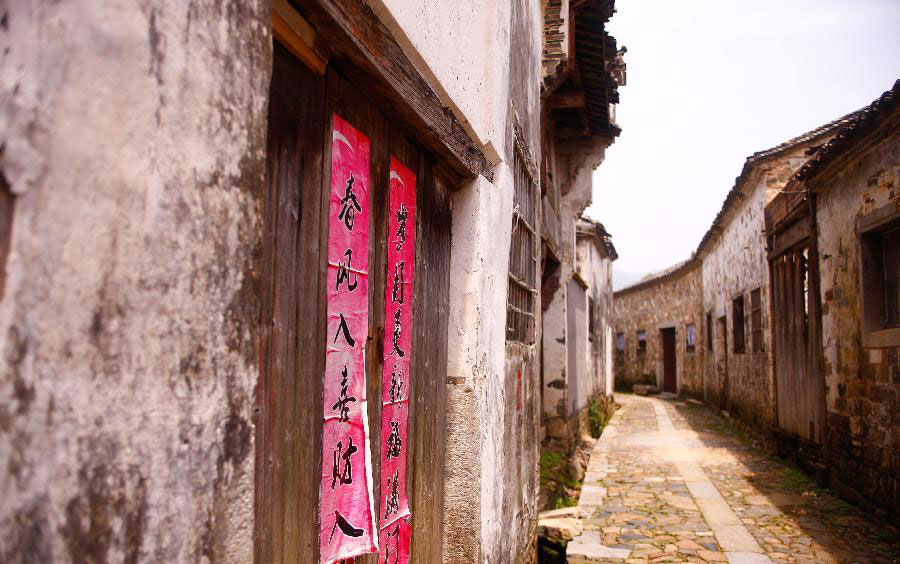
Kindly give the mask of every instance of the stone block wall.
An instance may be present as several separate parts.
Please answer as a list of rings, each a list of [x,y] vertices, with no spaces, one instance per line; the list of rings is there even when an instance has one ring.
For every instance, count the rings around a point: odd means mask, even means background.
[[[825,454],[831,485],[852,498],[897,514],[900,503],[900,343],[896,336],[881,343],[869,342],[865,328],[861,322],[864,302],[872,297],[863,292],[861,284],[860,238],[855,227],[859,218],[876,210],[891,209],[900,210],[900,143],[895,129],[893,135],[865,155],[856,157],[827,179],[817,194],[818,243],[820,258],[820,281],[822,297],[823,365],[825,379],[827,419],[825,437]]]
[[[661,328],[674,327],[676,331],[676,375],[679,394],[703,397],[702,366],[704,335],[702,301],[703,290],[700,263],[690,260],[662,276],[656,281],[646,281],[614,293],[615,334],[624,333],[625,347],[620,370],[616,375],[616,387],[628,391],[636,384],[648,384],[663,387],[663,365]],[[687,350],[686,327],[694,323],[696,340],[693,353]],[[646,353],[640,354],[637,349],[637,333],[640,329],[646,331]]]

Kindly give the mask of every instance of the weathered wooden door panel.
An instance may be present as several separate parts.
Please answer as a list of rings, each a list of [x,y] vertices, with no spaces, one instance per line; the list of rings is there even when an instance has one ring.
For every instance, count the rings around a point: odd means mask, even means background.
[[[375,510],[380,511],[381,391],[384,338],[389,161],[393,155],[417,175],[418,212],[416,216],[416,282],[413,299],[413,352],[411,356],[408,487],[413,521],[412,557],[415,562],[440,562],[442,558],[445,399],[449,284],[450,216],[449,184],[434,172],[427,156],[406,138],[389,117],[369,102],[364,87],[347,81],[332,67],[323,76],[315,75],[275,43],[269,117],[268,159],[264,215],[260,377],[257,396],[257,416],[255,561],[259,564],[290,562],[312,564],[319,561],[319,497],[322,457],[322,408],[325,330],[325,285],[328,227],[330,173],[332,116],[335,112],[370,139],[369,333],[366,345],[367,393]],[[376,564],[377,554],[356,558],[356,563]]]
[[[325,137],[324,78],[312,73],[277,43],[273,55],[273,74],[270,92],[266,189],[264,200],[264,229],[262,249],[260,376],[257,393],[255,520],[255,559],[257,563],[316,562],[318,545],[318,500],[320,480],[317,466],[312,473],[310,461],[320,461],[322,384],[324,329],[324,277],[322,223],[325,195],[322,189],[323,146]]]
[[[774,291],[774,334],[776,362],[776,399],[778,426],[783,432],[817,444],[821,444],[823,419],[821,404],[823,389],[817,377],[814,364],[816,360],[811,330],[814,322],[809,313],[815,311],[808,269],[808,248],[800,248],[788,251],[772,260]]]

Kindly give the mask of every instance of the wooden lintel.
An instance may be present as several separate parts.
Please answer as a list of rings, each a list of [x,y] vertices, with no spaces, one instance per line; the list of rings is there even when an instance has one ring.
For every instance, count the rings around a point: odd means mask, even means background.
[[[480,175],[493,182],[493,168],[481,148],[469,135],[452,111],[444,106],[432,88],[411,62],[388,29],[364,0],[292,0],[330,49],[331,60],[348,79],[366,87],[388,116],[393,118],[413,140],[438,154],[463,178],[472,178]],[[342,60],[350,64],[341,66]]]
[[[326,60],[313,49],[316,39],[315,30],[284,0],[274,0],[272,16],[273,34],[276,40],[283,44],[290,52],[317,74],[324,74],[326,66]]]
[[[574,108],[580,108],[585,106],[585,95],[583,91],[579,92],[558,93],[549,97],[547,101],[547,105],[549,109]]]

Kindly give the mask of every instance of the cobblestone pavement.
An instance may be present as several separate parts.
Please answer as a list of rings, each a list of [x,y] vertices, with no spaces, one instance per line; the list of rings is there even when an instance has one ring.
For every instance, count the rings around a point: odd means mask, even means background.
[[[616,396],[622,404],[593,450],[579,501],[584,532],[569,543],[567,551],[568,563],[611,562],[638,564],[653,562],[728,562],[732,564],[781,563],[900,563],[900,536],[884,523],[871,522],[858,510],[816,486],[799,471],[754,450],[728,430],[724,420],[703,407],[682,402],[634,396]]]

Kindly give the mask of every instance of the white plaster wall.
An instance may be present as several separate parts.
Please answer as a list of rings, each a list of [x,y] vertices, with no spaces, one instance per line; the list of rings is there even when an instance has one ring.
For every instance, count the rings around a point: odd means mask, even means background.
[[[508,84],[511,2],[496,0],[370,0],[373,7],[422,74],[429,78],[432,86],[445,105],[451,109],[470,134],[484,146],[486,155],[496,164],[505,153],[505,131],[508,107]],[[542,44],[538,29],[535,46]]]
[[[451,278],[448,333],[448,410],[446,510],[445,562],[480,562],[494,551],[500,535],[503,487],[497,487],[494,481],[502,446],[502,421],[504,400],[505,318],[513,186],[508,167],[503,163],[495,168],[494,185],[480,177],[454,194],[451,259]]]

